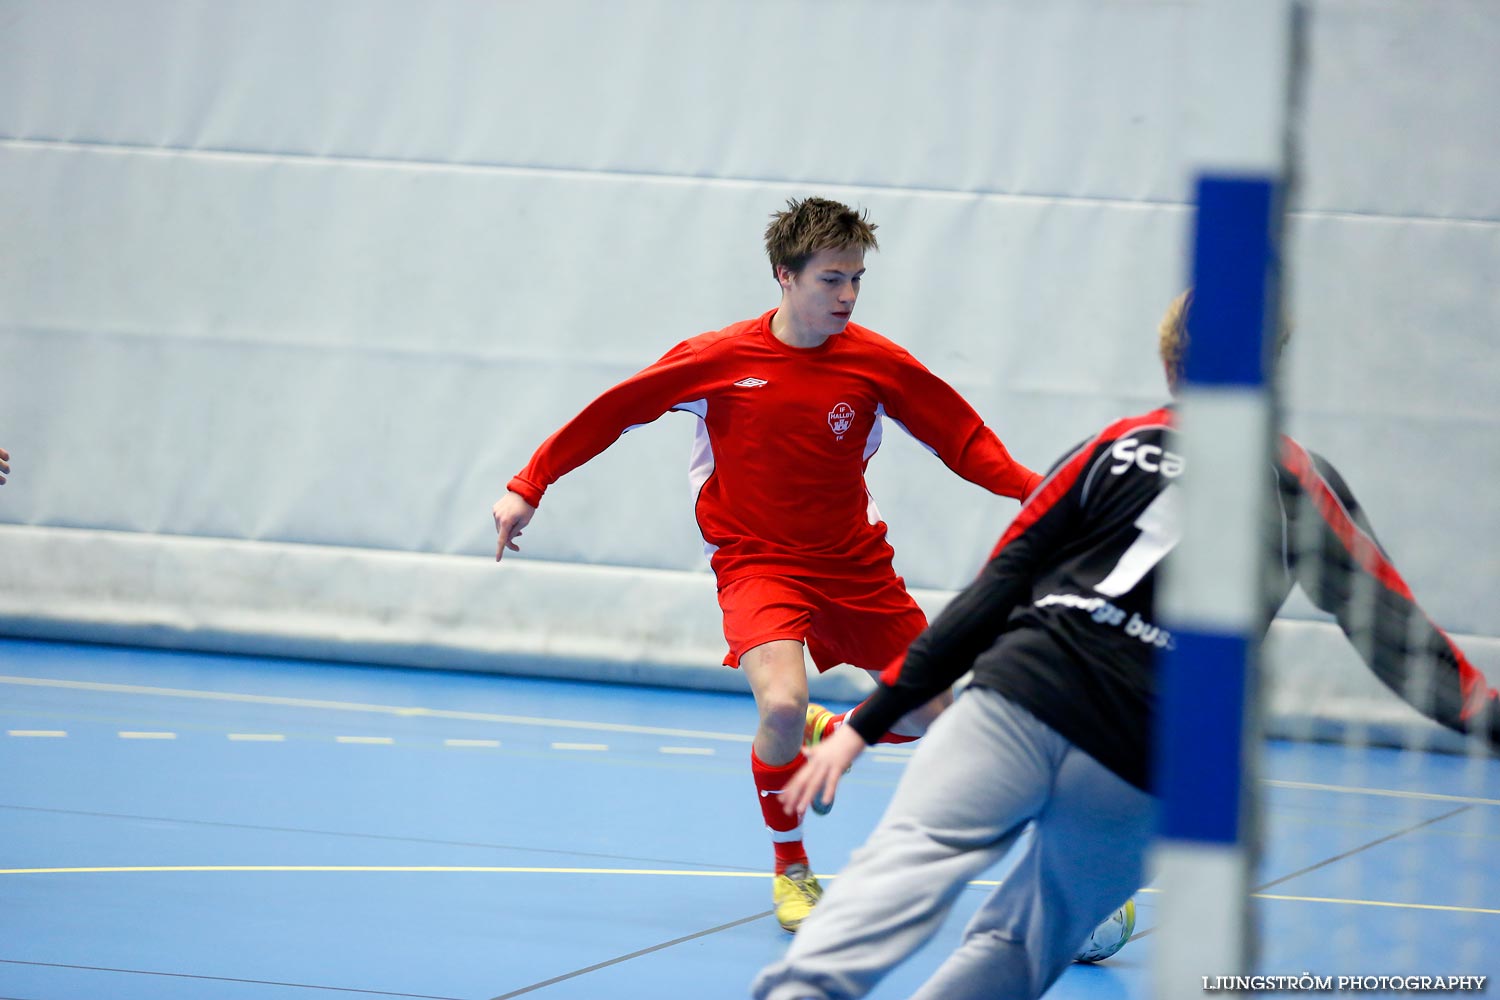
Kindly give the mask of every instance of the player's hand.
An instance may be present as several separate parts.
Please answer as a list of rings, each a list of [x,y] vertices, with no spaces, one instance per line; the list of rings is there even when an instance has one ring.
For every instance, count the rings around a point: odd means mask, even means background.
[[[780,797],[782,808],[791,816],[802,817],[816,796],[827,802],[833,802],[840,779],[866,747],[863,739],[850,725],[843,725],[830,737],[818,744],[805,748],[806,762],[791,779]]]
[[[0,448],[0,484],[6,483],[6,476],[10,473],[10,468],[8,463],[9,455],[5,449]]]
[[[492,511],[498,538],[497,542],[496,561],[501,561],[505,550],[519,551],[519,545],[515,543],[538,509],[527,503],[519,494],[508,490],[505,495],[493,505]]]

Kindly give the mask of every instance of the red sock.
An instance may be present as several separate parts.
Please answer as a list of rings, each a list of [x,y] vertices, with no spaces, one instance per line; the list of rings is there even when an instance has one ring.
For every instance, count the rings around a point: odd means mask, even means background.
[[[790,763],[777,767],[770,766],[761,761],[752,748],[751,759],[752,772],[764,820],[772,839],[775,855],[775,873],[782,874],[791,864],[807,864],[808,860],[802,840],[800,819],[783,811],[779,794],[805,761],[801,753]]]
[[[853,710],[851,709],[844,712],[836,714],[824,722],[821,733],[819,737],[819,741],[825,740],[832,736],[844,723]]]

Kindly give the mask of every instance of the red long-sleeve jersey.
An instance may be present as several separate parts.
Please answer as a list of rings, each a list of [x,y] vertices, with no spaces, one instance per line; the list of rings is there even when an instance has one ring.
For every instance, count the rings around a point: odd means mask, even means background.
[[[682,341],[653,364],[605,392],[544,442],[507,487],[535,506],[552,483],[600,453],[625,432],[675,409],[700,417],[689,473],[696,496],[695,514],[720,585],[745,576],[785,573],[844,578],[890,562],[885,526],[867,489],[863,471],[881,443],[882,417],[896,421],[959,475],[999,495],[1022,499],[1041,479],[1017,461],[965,400],[903,348],[855,323],[816,348],[800,349],[782,344],[770,331],[772,312]]]

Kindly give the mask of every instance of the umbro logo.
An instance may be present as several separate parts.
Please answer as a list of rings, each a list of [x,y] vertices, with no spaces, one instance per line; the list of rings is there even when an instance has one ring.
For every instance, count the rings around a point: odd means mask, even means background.
[[[737,387],[756,388],[769,384],[767,380],[755,377],[748,377],[732,384]]]

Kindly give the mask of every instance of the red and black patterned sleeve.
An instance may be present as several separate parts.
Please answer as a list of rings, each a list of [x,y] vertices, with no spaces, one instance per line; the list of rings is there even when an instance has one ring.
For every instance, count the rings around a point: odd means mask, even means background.
[[[1333,465],[1288,437],[1282,437],[1278,477],[1282,507],[1288,524],[1285,566],[1316,606],[1333,616],[1373,673],[1388,687],[1422,713],[1452,730],[1484,734],[1492,747],[1500,747],[1500,695],[1443,630],[1429,619],[1377,540],[1351,492]]]

